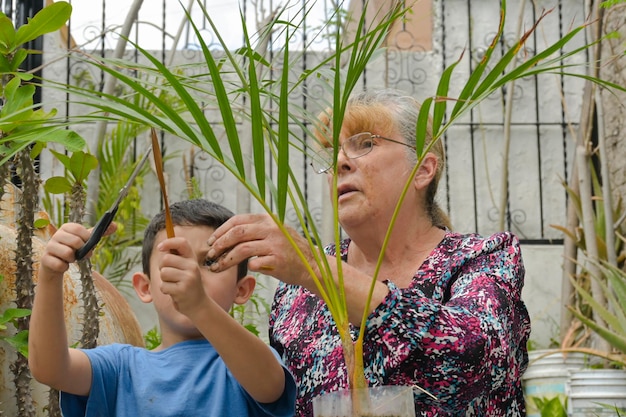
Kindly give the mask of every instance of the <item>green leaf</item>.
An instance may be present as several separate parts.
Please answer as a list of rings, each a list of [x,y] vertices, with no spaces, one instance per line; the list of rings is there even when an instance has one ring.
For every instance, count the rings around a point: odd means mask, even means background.
[[[52,149],[50,149],[50,151],[55,157],[58,161],[62,163],[62,164],[66,170],[70,170],[71,168],[70,161],[70,157],[64,153],[62,153]]]
[[[281,222],[284,222],[287,208],[287,194],[289,186],[288,183],[290,167],[289,160],[289,115],[288,117],[289,107],[288,99],[289,91],[289,71],[282,71],[281,83],[279,111],[278,148],[277,165],[278,171],[276,188],[278,192],[276,205],[278,213],[278,217]],[[288,41],[284,47],[283,62],[288,62],[289,52]]]
[[[572,284],[577,291],[581,296],[591,307],[593,309],[594,315],[596,314],[604,320],[610,326],[614,327],[619,325],[615,317],[605,306],[601,304],[588,292],[578,283],[576,279],[572,277],[570,280]]]
[[[70,160],[70,171],[76,182],[77,183],[81,183],[86,180],[88,176],[91,171],[97,168],[98,162],[95,156],[81,151],[77,151],[72,153]]]
[[[32,114],[33,96],[35,92],[35,85],[21,85],[21,80],[17,77],[11,79],[5,86],[5,103],[0,112],[2,125],[16,121],[27,120]],[[1,130],[8,131],[8,129],[4,128]]]
[[[86,146],[85,142],[79,135],[75,133],[56,126],[40,126],[16,131],[0,139],[0,144],[7,142],[9,146],[2,147],[3,152],[1,154],[0,165],[4,164],[14,156],[19,151],[35,143],[47,143],[51,142],[58,143],[69,150],[81,149]]]
[[[445,69],[438,85],[433,113],[432,134],[436,138],[445,115],[450,81],[453,72],[461,58]]]
[[[56,143],[62,146],[69,152],[73,152],[85,149],[87,145],[85,140],[78,133],[74,131],[63,129],[56,129],[49,132],[49,137],[46,138],[45,142],[50,143]]]
[[[26,357],[28,357],[28,330],[23,330],[19,332],[14,336],[10,337],[2,337],[2,339],[9,343],[12,346],[21,354]]]
[[[420,108],[417,121],[416,130],[416,145],[416,151],[418,158],[422,156],[428,131],[429,123],[429,115],[431,106],[433,102],[433,98],[426,98],[423,102]]]
[[[71,16],[72,7],[69,3],[62,1],[57,1],[43,8],[31,19],[25,24],[19,27],[16,33],[14,44],[18,46],[36,39],[40,36],[57,30],[63,26]]]
[[[0,53],[0,73],[5,74],[11,73],[13,71],[11,63],[4,54]]]
[[[15,29],[12,20],[4,14],[0,14],[0,55],[7,55],[11,53],[15,46]]]
[[[7,308],[4,312],[0,318],[0,323],[4,323],[13,322],[17,318],[28,317],[31,313],[31,309],[15,308]]]
[[[39,218],[41,219],[36,219],[34,222],[34,227],[37,229],[41,229],[47,227],[49,224],[50,226],[50,220],[45,218]]]
[[[559,397],[555,396],[556,397],[548,398],[544,399],[544,398],[531,397],[541,414],[541,417],[567,417],[567,412]]]
[[[46,180],[44,184],[44,188],[48,193],[53,194],[62,194],[71,192],[72,188],[72,185],[68,179],[64,177],[58,176],[54,176],[56,177],[51,177]]]
[[[257,75],[257,69],[256,65],[260,63],[265,66],[269,65],[262,56],[253,49],[247,28],[243,23],[244,41],[247,47],[241,48],[241,52],[245,52],[249,60],[248,69],[248,74],[250,89],[249,95],[250,99],[250,104],[252,143],[252,148],[255,177],[259,196],[265,199],[266,191],[265,183],[266,179],[265,147],[263,126],[262,122],[265,118],[261,105],[261,98],[260,88]],[[243,14],[241,14],[241,21],[245,22]]]
[[[570,281],[577,292],[591,307],[594,315],[602,318],[606,324],[606,326],[601,325],[592,320],[570,306],[567,307],[573,314],[587,326],[608,342],[612,346],[626,355],[626,329],[622,324],[624,313],[622,305],[618,304],[612,307],[617,308],[617,313],[613,313],[605,306],[596,301],[591,294],[580,285],[574,277],[570,277]],[[606,284],[599,282],[606,298],[611,298],[612,294]],[[601,271],[605,268],[606,268],[606,263],[600,266]],[[598,279],[596,276],[591,279]],[[622,272],[621,277],[625,276]]]
[[[244,325],[244,327],[250,332],[256,336],[259,336],[260,333],[257,328],[254,324],[248,324],[250,323]]]
[[[239,177],[244,179],[247,177],[244,166],[241,145],[237,128],[237,124],[234,118],[234,113],[230,104],[231,100],[226,90],[222,75],[216,62],[203,37],[201,32],[192,19],[189,19],[200,43],[211,78],[216,98],[230,147],[232,157],[235,163]],[[204,7],[202,6],[203,11],[211,26],[214,27],[213,21]]]
[[[14,53],[13,58],[10,62],[10,71],[16,73],[19,69],[23,62],[24,62],[28,55],[28,51],[24,49],[19,49]]]
[[[465,84],[451,113],[450,119],[454,120],[458,116],[463,108],[469,106],[469,100],[472,95],[482,76],[485,71],[499,40],[502,36],[504,28],[505,15],[506,13],[505,6],[505,2],[503,2],[498,30],[491,43],[487,49],[482,59],[475,69],[472,71],[468,80]]]

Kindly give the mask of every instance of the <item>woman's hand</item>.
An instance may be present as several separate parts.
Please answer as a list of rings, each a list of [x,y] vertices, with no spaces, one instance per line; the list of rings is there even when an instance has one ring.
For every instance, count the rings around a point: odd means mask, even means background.
[[[298,285],[314,290],[315,286],[310,273],[318,274],[318,269],[307,240],[301,236],[293,229],[287,227],[288,238],[269,214],[245,214],[234,216],[218,228],[214,232],[207,242],[211,248],[208,255],[216,261],[210,268],[215,272],[223,270],[239,263],[248,258],[248,270],[272,276],[286,283]],[[302,255],[294,248],[294,243]]]

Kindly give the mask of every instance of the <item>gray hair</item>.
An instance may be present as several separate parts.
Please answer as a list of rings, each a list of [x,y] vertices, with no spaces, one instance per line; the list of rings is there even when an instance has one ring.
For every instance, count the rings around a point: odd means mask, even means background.
[[[388,110],[398,132],[408,144],[413,145],[416,143],[416,129],[418,117],[421,108],[421,104],[414,98],[405,94],[398,90],[389,88],[385,89],[365,91],[351,96],[348,102],[348,107],[353,106],[383,106]],[[429,119],[425,144],[432,142],[432,127],[431,120]],[[409,152],[410,162],[417,163],[417,155],[413,152]],[[440,159],[442,160],[440,164],[443,168],[443,153],[435,152]]]

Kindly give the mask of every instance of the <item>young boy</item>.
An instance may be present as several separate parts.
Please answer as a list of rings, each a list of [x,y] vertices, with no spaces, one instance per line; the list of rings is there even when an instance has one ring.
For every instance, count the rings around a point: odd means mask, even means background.
[[[154,218],[145,231],[142,256],[143,272],[133,274],[133,286],[139,298],[146,303],[153,303],[159,318],[162,344],[152,351],[128,345],[114,344],[85,350],[69,348],[63,314],[63,274],[75,259],[75,252],[90,237],[90,232],[79,224],[69,223],[62,226],[49,241],[40,262],[39,278],[31,319],[29,342],[29,363],[32,374],[37,380],[61,391],[61,406],[64,417],[83,416],[185,416],[293,416],[295,408],[295,382],[274,351],[233,319],[227,312],[233,303],[244,304],[255,288],[255,278],[247,274],[247,262],[219,273],[210,272],[207,241],[213,231],[233,215],[229,210],[205,200],[198,199],[174,203],[171,208],[176,238],[167,238],[163,211]]]

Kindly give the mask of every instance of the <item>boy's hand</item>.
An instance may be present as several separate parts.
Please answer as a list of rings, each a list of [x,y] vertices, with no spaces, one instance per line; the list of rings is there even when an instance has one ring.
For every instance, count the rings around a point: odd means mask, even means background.
[[[180,312],[188,316],[196,308],[205,304],[208,297],[205,292],[202,282],[202,274],[195,254],[189,243],[185,238],[179,237],[174,237],[161,242],[156,248],[163,253],[159,263],[160,276],[162,283],[161,290],[165,295],[170,295],[174,303],[175,308]]]
[[[45,250],[40,260],[40,268],[44,273],[48,272],[58,274],[62,274],[69,269],[69,264],[75,261],[75,253],[77,249],[81,247],[90,236],[90,230],[85,228],[83,225],[75,223],[66,223],[57,230],[46,245]],[[113,222],[106,231],[105,236],[113,233],[117,227]]]

